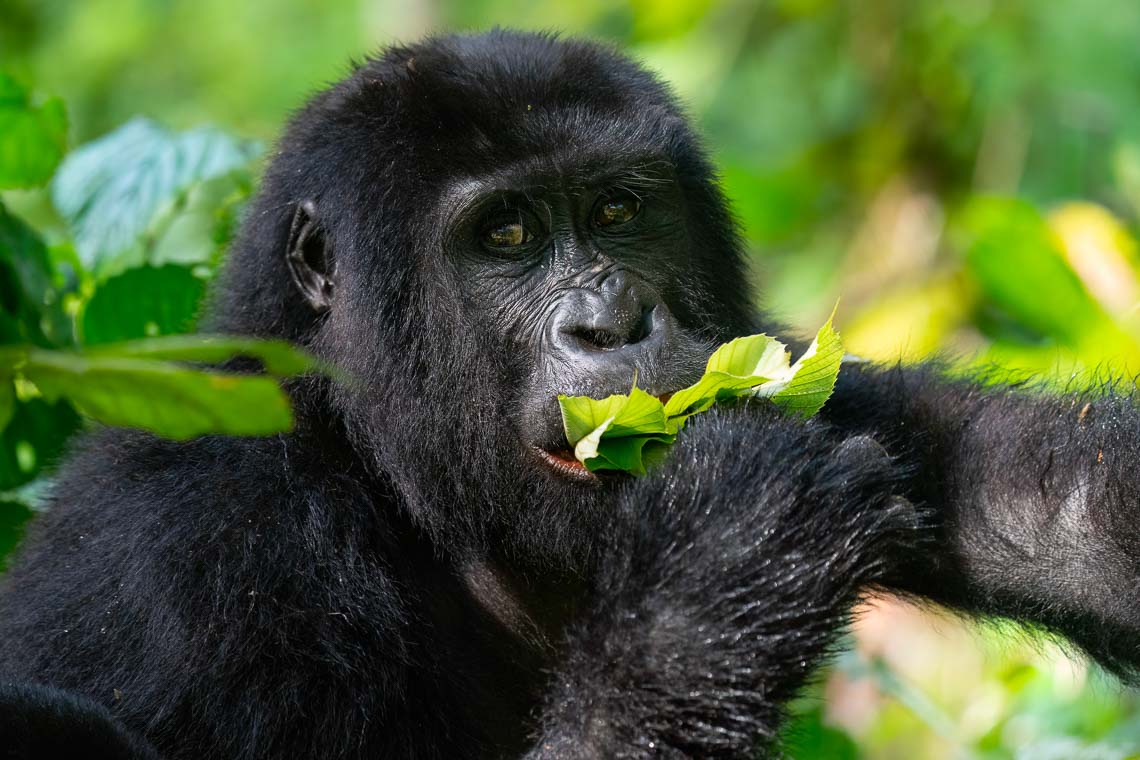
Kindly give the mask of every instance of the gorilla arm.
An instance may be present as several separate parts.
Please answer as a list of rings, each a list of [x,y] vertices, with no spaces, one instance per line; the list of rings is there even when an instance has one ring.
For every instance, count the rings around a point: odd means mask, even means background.
[[[587,758],[645,756],[748,756],[774,738],[783,715],[781,707],[828,652],[857,598],[889,572],[901,545],[913,535],[913,511],[905,501],[892,498],[893,469],[882,448],[865,437],[842,441],[824,426],[783,418],[763,406],[714,411],[692,421],[667,466],[627,489],[608,546],[592,612],[571,632],[567,660],[555,677],[539,740],[530,758]]]
[[[894,586],[968,612],[1001,616],[1046,627],[1072,639],[1108,667],[1126,676],[1140,666],[1140,416],[1131,399],[1117,396],[1054,396],[943,378],[937,367],[883,369],[861,364],[843,369],[836,392],[822,415],[849,434],[873,434],[910,473],[903,493],[930,516],[929,539],[912,558]]]

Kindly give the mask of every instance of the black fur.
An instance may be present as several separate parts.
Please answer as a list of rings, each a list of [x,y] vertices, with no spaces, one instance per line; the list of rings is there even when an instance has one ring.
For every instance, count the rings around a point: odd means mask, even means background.
[[[51,685],[90,697],[169,758],[544,757],[744,756],[772,747],[786,702],[827,655],[860,595],[886,589],[1052,627],[1124,673],[1137,663],[1137,449],[1140,415],[1125,401],[1051,399],[944,382],[936,372],[849,368],[823,416],[807,424],[782,417],[760,401],[715,410],[691,421],[668,463],[645,479],[573,483],[536,462],[517,412],[534,365],[547,361],[540,341],[523,337],[546,309],[530,295],[498,290],[449,233],[471,180],[495,183],[526,169],[578,188],[578,173],[625,163],[647,184],[663,164],[678,201],[650,256],[634,247],[639,275],[676,322],[676,358],[645,353],[636,368],[663,385],[673,363],[691,373],[712,343],[759,329],[733,223],[705,155],[666,88],[643,70],[607,47],[543,36],[497,32],[390,49],[314,99],[292,120],[233,251],[214,303],[212,329],[293,339],[345,369],[352,383],[294,382],[298,427],[289,435],[259,439],[204,438],[179,444],[126,430],[88,434],[62,467],[50,510],[36,522],[0,590],[0,678]],[[42,710],[30,699],[2,702],[8,718]],[[319,239],[321,274],[308,273],[309,250]],[[81,720],[118,730],[99,709]]]
[[[89,700],[48,687],[25,685],[0,684],[0,756],[8,760],[51,760],[82,757],[88,760],[157,760],[157,755],[147,743],[121,726],[105,708]]]

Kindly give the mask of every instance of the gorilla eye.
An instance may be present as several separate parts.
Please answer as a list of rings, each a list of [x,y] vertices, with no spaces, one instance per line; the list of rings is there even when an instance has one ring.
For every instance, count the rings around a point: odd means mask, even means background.
[[[515,222],[490,228],[483,233],[483,240],[487,245],[498,248],[515,247],[526,243],[533,239],[533,235],[521,223]]]
[[[597,226],[602,227],[623,224],[630,221],[638,214],[641,205],[640,200],[631,195],[624,195],[604,199],[597,207],[594,213],[594,221]]]

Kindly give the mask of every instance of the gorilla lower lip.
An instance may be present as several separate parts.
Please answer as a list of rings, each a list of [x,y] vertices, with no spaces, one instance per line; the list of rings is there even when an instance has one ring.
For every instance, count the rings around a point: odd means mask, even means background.
[[[583,482],[598,482],[598,476],[591,472],[568,452],[554,452],[538,447],[534,447],[540,459],[558,474]]]

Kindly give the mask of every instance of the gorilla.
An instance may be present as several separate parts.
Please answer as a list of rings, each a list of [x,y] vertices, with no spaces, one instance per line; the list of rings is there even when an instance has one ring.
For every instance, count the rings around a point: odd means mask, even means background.
[[[667,461],[645,478],[589,474],[565,449],[555,395],[625,392],[632,381],[660,396],[691,383],[718,342],[776,327],[754,308],[737,228],[705,152],[666,85],[608,46],[545,35],[498,31],[391,47],[313,99],[290,120],[208,307],[210,331],[289,339],[342,370],[335,379],[309,377],[290,382],[297,423],[290,434],[253,439],[210,436],[177,443],[134,430],[90,430],[60,467],[49,510],[35,522],[0,591],[0,734],[15,757],[47,757],[60,746],[107,758],[548,758],[755,757],[777,753],[785,705],[833,650],[855,603],[869,594],[894,593],[973,615],[1000,616],[1063,636],[1126,679],[1140,662],[1140,416],[1127,393],[1051,395],[948,378],[943,368],[847,364],[824,412],[806,424],[753,400],[694,417]]]

